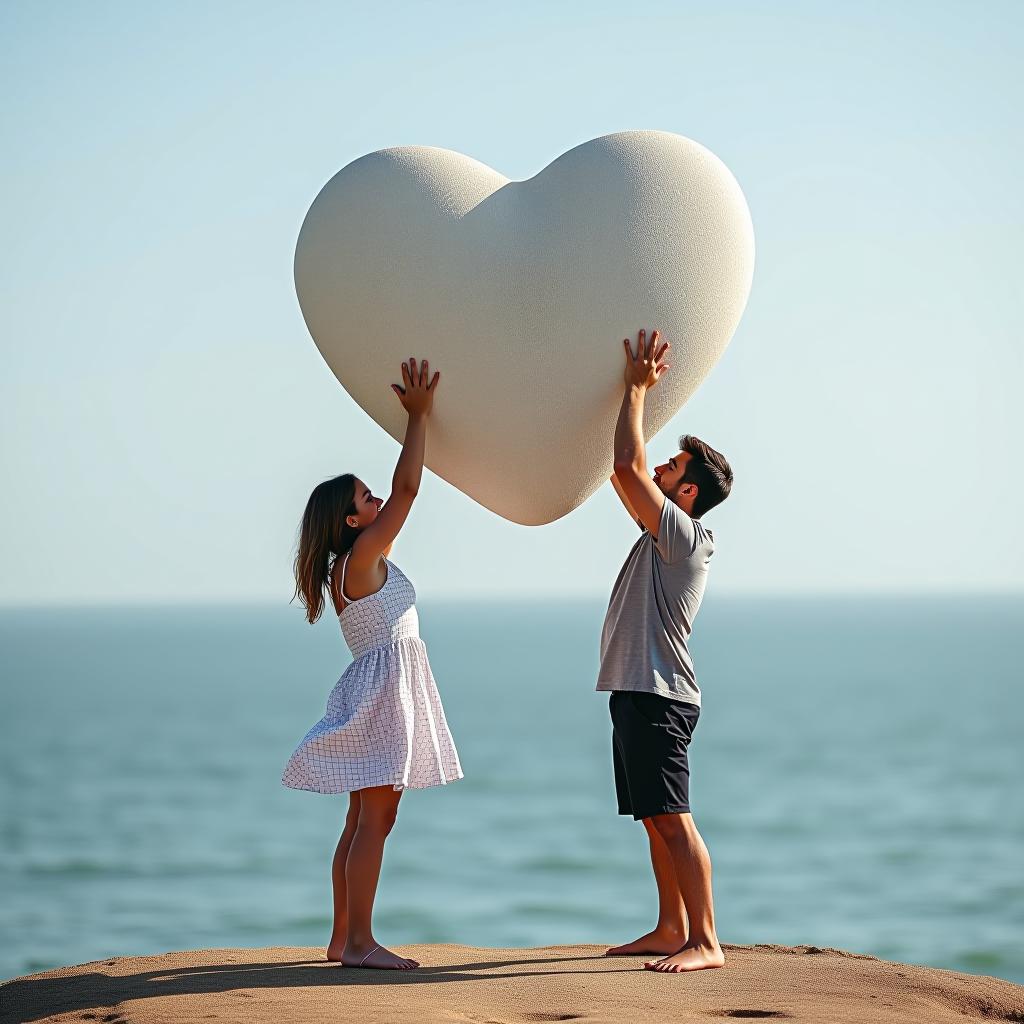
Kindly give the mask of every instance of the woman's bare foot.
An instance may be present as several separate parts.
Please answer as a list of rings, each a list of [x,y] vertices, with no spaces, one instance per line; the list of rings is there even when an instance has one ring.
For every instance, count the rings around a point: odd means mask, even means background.
[[[400,957],[396,954],[377,944],[371,944],[367,947],[355,947],[348,945],[344,949],[341,962],[344,966],[380,969],[406,970],[420,966],[419,962],[412,959]]]
[[[672,954],[681,948],[686,942],[686,934],[684,929],[659,927],[631,942],[608,949],[604,955],[609,956],[621,956],[651,954]]]
[[[345,939],[337,940],[332,939],[327,948],[326,953],[326,959],[331,962],[341,962],[342,960],[345,944]]]
[[[678,973],[713,968],[724,967],[726,957],[717,942],[713,945],[702,944],[684,947],[674,954],[662,959],[645,963],[643,968],[664,973]]]

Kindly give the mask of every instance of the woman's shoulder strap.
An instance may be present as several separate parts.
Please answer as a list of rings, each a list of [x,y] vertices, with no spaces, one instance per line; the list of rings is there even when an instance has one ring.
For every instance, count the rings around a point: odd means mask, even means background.
[[[351,548],[345,555],[342,561],[340,577],[339,582],[341,595],[346,604],[347,605],[353,602],[347,595],[344,586],[345,580],[345,574],[348,560],[351,554]]]

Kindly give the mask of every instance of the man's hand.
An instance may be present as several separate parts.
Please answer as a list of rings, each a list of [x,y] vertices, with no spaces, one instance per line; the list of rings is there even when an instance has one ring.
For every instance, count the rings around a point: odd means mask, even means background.
[[[410,416],[418,415],[426,417],[431,414],[434,391],[439,380],[439,372],[435,372],[433,379],[429,378],[429,365],[427,360],[422,360],[418,369],[416,358],[410,358],[408,363],[403,362],[402,369],[403,387],[393,384],[392,388],[398,396],[403,406]]]
[[[644,331],[640,329],[637,346],[637,352],[634,356],[629,338],[623,341],[626,354],[626,364],[624,374],[624,381],[627,388],[635,388],[646,390],[653,387],[665,372],[669,369],[669,365],[661,362],[670,346],[667,342],[659,346],[660,335],[656,329],[647,342]]]

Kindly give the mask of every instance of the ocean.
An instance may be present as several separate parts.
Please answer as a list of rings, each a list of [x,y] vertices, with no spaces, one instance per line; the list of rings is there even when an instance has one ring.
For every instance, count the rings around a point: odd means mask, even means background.
[[[812,944],[1024,982],[1023,597],[733,597],[710,594],[699,617],[692,647],[705,702],[691,749],[693,809],[714,861],[717,926],[723,942]],[[348,799],[287,790],[279,782],[283,764],[323,707],[349,657],[333,617],[309,628],[297,606],[0,610],[0,978],[104,958],[198,948],[325,944],[331,926],[330,862]],[[443,602],[420,601],[421,626],[467,778],[448,787],[405,793],[386,852],[374,928],[384,943],[453,942],[497,947],[626,942],[654,924],[656,899],[643,826],[615,815],[607,696],[593,692],[603,601]]]

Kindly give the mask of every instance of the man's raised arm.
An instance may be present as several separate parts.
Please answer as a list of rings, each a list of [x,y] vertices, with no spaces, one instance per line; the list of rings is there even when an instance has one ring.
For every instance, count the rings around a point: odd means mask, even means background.
[[[665,500],[664,496],[647,471],[644,441],[642,430],[644,403],[646,391],[655,385],[669,365],[660,362],[670,346],[667,342],[659,347],[659,334],[655,330],[648,341],[645,331],[641,330],[638,337],[637,352],[634,356],[629,338],[624,340],[626,363],[624,374],[624,393],[615,432],[614,447],[614,473],[627,503],[643,527],[656,537]]]
[[[631,518],[642,531],[645,528],[618,480],[617,476],[613,473],[609,480],[627,512]]]

